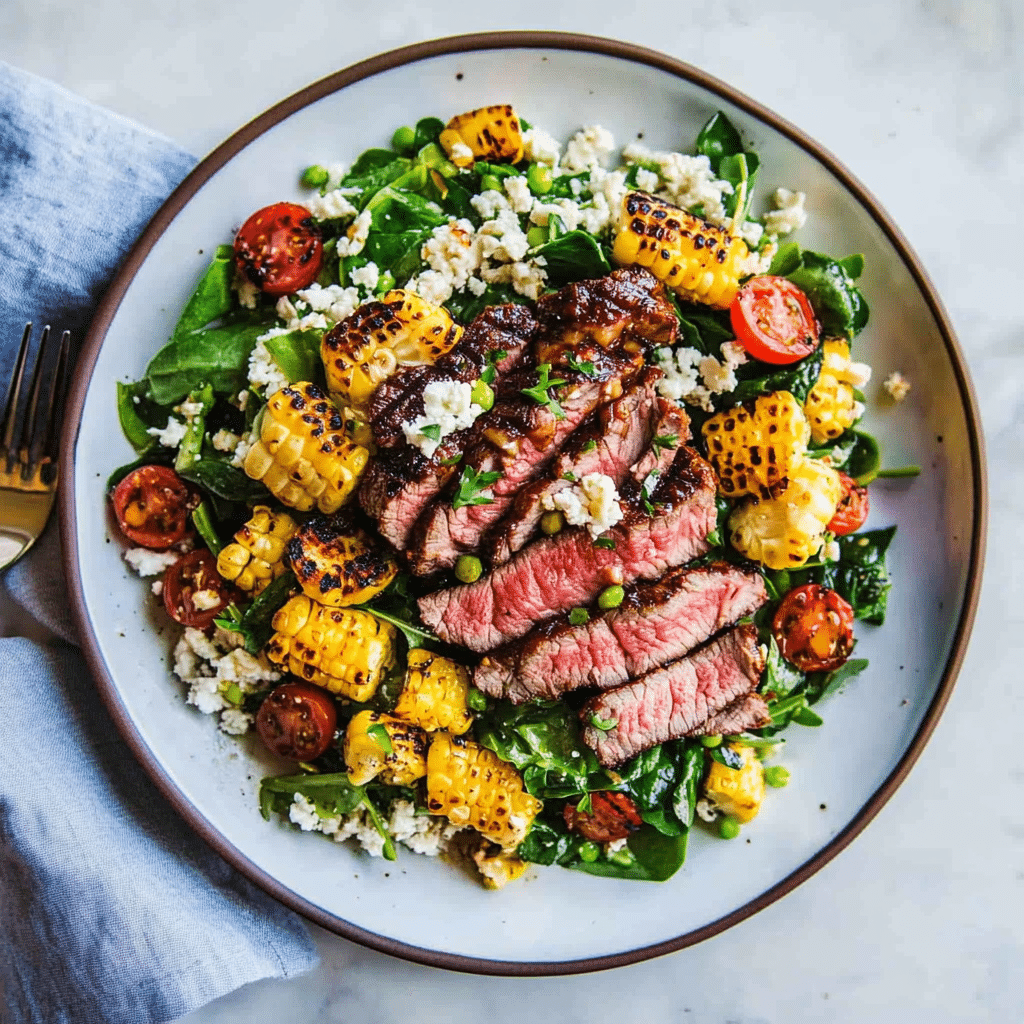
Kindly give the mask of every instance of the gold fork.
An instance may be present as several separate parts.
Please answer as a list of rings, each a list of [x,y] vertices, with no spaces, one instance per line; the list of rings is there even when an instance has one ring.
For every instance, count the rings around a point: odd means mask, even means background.
[[[6,568],[26,553],[42,532],[51,513],[58,481],[57,452],[60,418],[68,372],[70,331],[63,331],[56,363],[53,369],[45,409],[40,410],[40,398],[43,387],[46,350],[51,331],[50,325],[44,327],[32,374],[27,398],[21,402],[33,324],[26,325],[8,388],[0,430],[0,569]]]

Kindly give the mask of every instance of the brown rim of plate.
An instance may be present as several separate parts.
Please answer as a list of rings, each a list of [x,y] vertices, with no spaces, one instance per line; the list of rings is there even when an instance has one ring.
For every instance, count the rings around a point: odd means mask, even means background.
[[[795,888],[842,851],[868,824],[907,776],[935,727],[948,700],[965,653],[979,598],[987,519],[987,491],[982,434],[976,398],[952,325],[925,271],[910,246],[872,194],[829,152],[776,114],[726,84],[691,65],[640,46],[593,36],[553,32],[490,32],[437,39],[379,54],[318,81],[275,105],[235,133],[200,162],[167,199],[137,241],[101,301],[84,343],[67,408],[61,446],[60,526],[73,612],[88,663],[118,729],[150,777],[191,827],[226,860],[279,901],[328,930],[375,950],[422,964],[470,973],[522,977],[572,974],[619,967],[669,953],[708,939],[759,911]],[[975,506],[966,590],[950,653],[939,687],[911,744],[890,775],[844,829],[827,846],[778,883],[732,913],[674,939],[612,955],[554,962],[520,962],[483,959],[424,949],[355,926],[306,901],[260,869],[211,826],[173,784],[142,739],[121,702],[98,647],[84,601],[75,530],[74,453],[83,406],[99,350],[124,295],[152,247],[189,200],[214,173],[254,139],[301,108],[362,79],[425,59],[482,50],[523,48],[591,52],[657,68],[710,91],[777,130],[830,170],[867,210],[907,265],[942,333],[968,421]]]

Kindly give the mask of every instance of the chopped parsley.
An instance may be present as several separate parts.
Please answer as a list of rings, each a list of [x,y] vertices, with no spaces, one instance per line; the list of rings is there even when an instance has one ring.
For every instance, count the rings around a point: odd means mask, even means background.
[[[678,435],[674,434],[667,434],[655,436],[652,441],[652,445],[656,448],[661,449],[674,449],[678,444]]]
[[[480,380],[489,385],[493,385],[496,375],[496,371],[495,364],[505,359],[509,353],[503,349],[491,350],[487,355],[487,365],[480,375]]]
[[[614,539],[609,537],[599,537],[594,540],[594,546],[600,548],[611,550],[616,550],[616,543]]]
[[[466,506],[489,504],[493,504],[493,498],[482,493],[487,488],[501,478],[501,472],[478,472],[469,466],[465,466],[459,480],[457,489],[452,501],[452,508],[456,510]]]
[[[607,732],[615,728],[618,724],[618,718],[604,719],[601,718],[595,713],[590,716],[589,722],[592,726],[604,732]]]
[[[521,389],[521,393],[533,399],[539,404],[546,406],[552,413],[557,420],[565,419],[565,412],[555,398],[548,393],[550,389],[566,383],[564,379],[550,379],[551,364],[544,363],[537,366],[538,382],[534,387]]]
[[[597,449],[597,444],[596,440],[592,439],[585,443],[581,450],[581,454],[585,454],[593,451]]]
[[[561,479],[565,480],[571,483],[577,482],[578,477],[570,471],[566,471],[568,472],[563,473]]]
[[[371,725],[367,729],[367,734],[373,738],[381,748],[387,756],[391,756],[394,752],[390,737],[385,726],[381,723],[376,723]]]
[[[567,353],[566,362],[570,369],[588,376],[593,376],[595,372],[595,364],[591,361],[579,362],[572,353]]]
[[[422,434],[426,437],[436,442],[440,440],[441,428],[440,424],[433,423],[431,424],[425,424],[421,429]]]
[[[584,624],[589,620],[589,614],[585,608],[579,607],[575,607],[570,610],[568,617],[570,624],[576,626]]]

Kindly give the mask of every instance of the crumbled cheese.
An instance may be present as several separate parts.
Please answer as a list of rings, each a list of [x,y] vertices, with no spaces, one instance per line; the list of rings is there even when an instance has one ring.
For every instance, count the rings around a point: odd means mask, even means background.
[[[243,412],[246,410],[250,397],[250,393],[248,389],[246,389],[239,392],[236,400],[238,409]]]
[[[467,287],[472,294],[478,297],[482,296],[487,291],[487,283],[478,278],[472,276],[467,283]]]
[[[664,374],[657,384],[658,392],[664,397],[674,401],[680,400],[709,412],[713,409],[711,402],[712,395],[733,391],[738,384],[734,369],[748,361],[746,351],[736,342],[726,342],[721,346],[722,360],[703,355],[699,350],[692,348],[660,348],[655,350],[655,359]]]
[[[362,251],[372,225],[372,212],[367,209],[362,211],[349,227],[346,236],[338,241],[336,250],[339,256],[343,257],[355,255]]]
[[[529,188],[527,178],[523,176],[509,176],[503,181],[504,189],[508,195],[511,207],[514,212],[520,214],[529,212],[533,204],[534,198]]]
[[[248,379],[253,386],[263,388],[265,394],[268,398],[281,388],[287,386],[289,382],[286,376],[280,369],[263,341],[279,334],[289,333],[285,330],[275,328],[263,335],[256,343],[250,355],[248,363]]]
[[[492,268],[485,267],[481,271],[481,276],[485,282],[493,284],[507,283],[512,285],[515,291],[534,301],[538,299],[546,281],[545,261],[543,257],[534,257],[527,261],[519,261]]]
[[[156,578],[151,585],[151,591],[155,597],[161,597],[163,593],[163,578]]]
[[[911,383],[898,371],[894,371],[886,379],[883,383],[883,386],[896,403],[904,400],[911,389]]]
[[[237,736],[246,734],[252,726],[254,719],[252,715],[237,708],[227,708],[221,714],[219,728],[224,733]]]
[[[696,814],[704,821],[710,823],[714,822],[717,817],[717,810],[713,804],[707,799],[702,799],[697,801],[695,808]]]
[[[362,287],[368,292],[373,292],[377,287],[380,277],[379,269],[375,263],[371,261],[364,266],[357,268],[351,272],[350,277],[351,283],[355,286]]]
[[[295,792],[289,811],[289,819],[304,831],[313,831],[319,829],[321,821],[314,804],[303,795]]]
[[[236,291],[241,306],[250,309],[256,308],[258,297],[261,289],[254,283],[236,266],[231,287]]]
[[[845,370],[845,380],[854,387],[861,389],[870,381],[872,373],[872,368],[867,363],[851,362]]]
[[[419,448],[426,458],[431,458],[444,438],[455,431],[468,428],[484,410],[472,400],[472,385],[467,382],[452,380],[441,380],[428,383],[423,390],[424,414],[402,425],[408,443]],[[431,427],[437,427],[437,438],[429,437],[424,430]]]
[[[295,296],[317,313],[321,313],[330,322],[337,323],[350,317],[361,301],[357,288],[334,284],[324,287],[315,283],[308,288],[298,291]],[[302,320],[296,325],[289,324],[290,329],[302,329]]]
[[[655,152],[637,142],[630,142],[623,151],[623,159],[628,164],[642,164],[646,170],[656,165],[662,188],[658,194],[687,210],[700,206],[705,218],[715,223],[722,223],[726,218],[723,197],[733,192],[733,187],[729,182],[715,177],[708,158],[704,156],[691,156],[673,152]]]
[[[334,189],[321,196],[316,196],[309,200],[306,205],[315,220],[338,219],[356,216],[357,208],[352,204],[347,195],[348,190]]]
[[[806,198],[805,193],[798,191],[794,192],[784,188],[778,188],[773,194],[772,199],[773,211],[765,215],[764,222],[765,230],[771,235],[775,236],[788,234],[802,227],[806,221],[807,215],[804,205]]]
[[[550,215],[555,215],[559,217],[566,231],[576,230],[579,225],[581,217],[581,207],[572,200],[564,198],[548,203],[536,200],[533,205],[530,215],[531,223],[547,227]]]
[[[453,144],[449,153],[449,157],[453,163],[461,167],[466,167],[472,164],[475,159],[474,154],[470,146],[460,139]]]
[[[210,610],[217,607],[221,602],[220,596],[216,590],[208,588],[193,592],[192,597],[192,601],[195,608],[200,612]]]
[[[841,555],[841,550],[838,541],[833,538],[825,543],[822,548],[822,555],[824,559],[833,562],[839,562]]]
[[[527,159],[532,162],[555,168],[558,164],[560,153],[560,145],[551,135],[542,129],[536,128],[530,128],[523,135],[524,152]]]
[[[470,197],[470,204],[484,221],[495,218],[500,211],[512,209],[508,198],[503,194],[495,190],[487,190]]]
[[[501,262],[514,262],[523,260],[530,246],[526,233],[521,228],[518,216],[509,208],[497,210],[495,217],[484,222],[479,229],[480,254],[483,259]]]
[[[657,191],[660,181],[660,177],[656,172],[643,168],[639,168],[636,173],[635,179],[638,188],[646,192],[653,193]]]
[[[710,394],[719,394],[733,391],[738,385],[734,370],[748,361],[747,352],[737,342],[726,342],[721,345],[722,363],[710,356],[702,358],[698,366],[703,384]]]
[[[542,500],[542,506],[548,511],[562,511],[569,526],[586,526],[594,539],[622,520],[623,516],[614,480],[605,474],[592,473],[586,475],[579,481],[553,494],[546,494]]]
[[[595,125],[582,128],[570,139],[566,146],[563,166],[570,171],[580,171],[596,165],[603,165],[615,148],[615,140],[611,133],[603,127]]]
[[[582,225],[585,230],[598,234],[607,228],[616,226],[622,211],[623,201],[629,190],[625,183],[626,175],[622,170],[606,171],[601,168],[593,168],[589,176],[588,187],[592,197],[591,205],[582,207],[581,212]]]
[[[605,850],[606,854],[614,854],[626,848],[628,843],[628,837],[624,837],[605,844]]]
[[[466,219],[454,220],[435,228],[421,250],[421,256],[431,269],[419,277],[434,273],[426,279],[425,285],[432,294],[430,301],[440,304],[448,299],[452,292],[464,288],[469,278],[480,266],[480,247],[477,241],[472,223]],[[417,289],[422,298],[428,297]],[[445,290],[447,294],[439,298]]]
[[[655,350],[654,355],[657,364],[664,374],[657,383],[657,389],[662,396],[673,401],[688,399],[700,386],[698,367],[704,355],[697,349],[681,347],[674,348],[663,347]]]
[[[241,468],[249,451],[258,439],[254,432],[240,438],[235,448],[233,456],[231,460],[231,465]]]
[[[430,304],[441,305],[451,297],[453,289],[450,280],[441,273],[434,270],[426,270],[409,281],[406,285],[406,290],[414,292]]]
[[[153,427],[147,429],[147,433],[155,437],[161,446],[172,448],[177,447],[185,436],[186,432],[186,422],[169,416],[166,427],[162,429]]]
[[[161,575],[168,567],[176,563],[180,557],[180,553],[173,551],[153,551],[146,548],[138,547],[129,549],[124,554],[124,559],[140,577],[148,577]]]
[[[219,451],[224,452],[234,451],[239,442],[240,437],[226,428],[221,428],[212,436],[211,441],[214,448]]]
[[[738,278],[750,276],[767,274],[778,248],[775,243],[768,243],[759,251],[752,249],[744,259],[738,265]],[[748,241],[748,245],[756,244]],[[746,222],[750,224],[755,222]]]

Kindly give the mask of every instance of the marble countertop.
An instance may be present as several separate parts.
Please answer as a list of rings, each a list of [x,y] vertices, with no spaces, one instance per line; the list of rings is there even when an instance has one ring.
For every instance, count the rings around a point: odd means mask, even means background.
[[[1008,243],[1024,220],[1023,8],[1010,0],[870,0],[858,6],[804,0],[683,6],[652,0],[643,10],[602,0],[492,12],[486,6],[458,15],[436,0],[398,1],[375,11],[362,5],[299,0],[286,10],[265,0],[239,5],[139,0],[129,10],[115,0],[94,0],[87,12],[70,0],[0,8],[0,56],[165,134],[200,156],[271,103],[319,77],[387,48],[442,35],[504,28],[582,31],[644,44],[700,66],[780,113],[830,149],[872,190],[907,235],[945,301],[973,375],[987,435],[990,489],[989,561],[973,641],[946,712],[908,780],[853,845],[786,898],[709,942],[651,962],[592,976],[521,981],[458,975],[393,960],[313,927],[322,965],[299,979],[250,985],[185,1018],[194,1024],[318,1019],[323,1022],[468,1020],[557,1022],[631,1020],[806,1024],[818,1021],[966,1022],[1024,1020],[1024,817],[1024,777],[1012,724],[1024,714],[1020,669],[1024,582],[1010,553],[1024,524],[1024,463],[1018,438],[1024,404],[1024,310],[1014,301],[1021,288]]]

